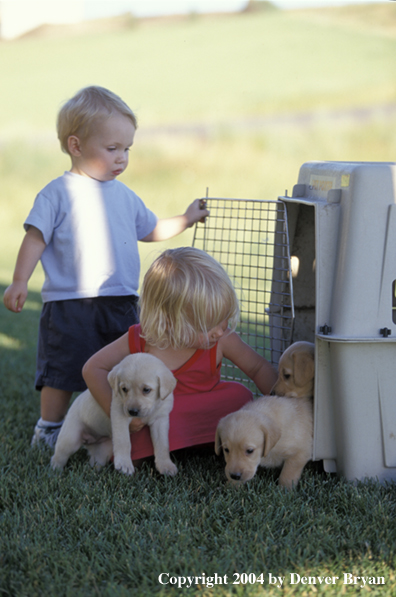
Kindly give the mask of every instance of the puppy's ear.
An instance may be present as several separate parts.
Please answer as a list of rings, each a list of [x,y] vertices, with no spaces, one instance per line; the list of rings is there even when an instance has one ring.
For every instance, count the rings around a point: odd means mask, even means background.
[[[294,367],[294,379],[295,383],[298,387],[302,387],[308,383],[314,376],[314,361],[311,354],[305,353],[296,353],[293,355]]]
[[[116,391],[118,386],[118,377],[119,365],[116,365],[109,373],[107,377],[107,379],[113,391]]]
[[[221,452],[222,450],[221,443],[222,445],[221,439],[220,422],[219,425],[217,427],[215,437],[215,452],[218,456]]]
[[[177,380],[176,379],[171,372],[171,371],[164,366],[163,370],[158,378],[158,387],[160,399],[163,400],[174,390],[177,384]]]
[[[278,426],[272,421],[267,420],[266,423],[261,426],[264,436],[264,444],[262,457],[266,457],[270,451],[276,444],[279,440],[281,436],[281,432]]]

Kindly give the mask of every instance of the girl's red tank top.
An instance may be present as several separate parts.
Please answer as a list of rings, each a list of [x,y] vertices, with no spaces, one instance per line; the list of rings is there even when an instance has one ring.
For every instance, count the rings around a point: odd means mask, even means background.
[[[209,349],[197,349],[186,363],[176,370],[171,371],[178,382],[175,390],[174,395],[187,394],[195,394],[199,392],[211,392],[220,381],[221,363],[217,366],[216,362],[217,352],[217,342],[216,345]],[[138,324],[133,326],[129,330],[129,346],[131,354],[139,352],[145,352],[145,340],[141,336],[141,326]]]

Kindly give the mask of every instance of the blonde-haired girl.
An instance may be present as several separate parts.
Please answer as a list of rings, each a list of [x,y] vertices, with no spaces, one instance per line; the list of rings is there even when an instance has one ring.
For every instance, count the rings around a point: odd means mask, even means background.
[[[263,394],[268,394],[276,380],[276,373],[272,366],[243,341],[234,331],[239,312],[237,296],[228,275],[219,263],[205,252],[190,246],[167,250],[156,259],[145,275],[140,298],[140,324],[132,326],[126,334],[91,357],[84,367],[83,375],[88,387],[105,412],[110,415],[111,389],[107,381],[108,372],[127,355],[139,352],[147,352],[159,358],[173,373],[177,381],[174,397],[174,407],[170,416],[169,442],[171,451],[195,445],[207,444],[213,442],[218,421],[228,413],[236,411],[252,398],[252,392],[241,383],[219,381],[222,358],[227,358],[243,371],[256,385]],[[139,419],[133,419],[130,429],[134,434],[132,445],[132,460],[140,459],[154,454],[148,427],[143,427]]]

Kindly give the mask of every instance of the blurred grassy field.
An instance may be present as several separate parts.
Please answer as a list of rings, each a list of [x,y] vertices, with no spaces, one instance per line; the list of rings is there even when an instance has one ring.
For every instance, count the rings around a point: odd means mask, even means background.
[[[390,2],[348,10],[294,11],[139,22],[126,18],[89,27],[89,33],[78,28],[44,28],[40,35],[0,44],[0,293],[10,281],[17,251],[23,235],[22,225],[38,190],[69,167],[69,160],[59,149],[54,124],[59,105],[83,85],[100,84],[117,92],[136,110],[140,123],[129,167],[123,178],[160,217],[182,212],[193,199],[209,193],[213,196],[274,199],[296,183],[300,165],[309,160],[354,160],[395,161],[396,155],[396,6]],[[349,483],[308,466],[295,493],[285,493],[276,486],[277,471],[261,471],[252,482],[234,493],[224,482],[224,461],[213,454],[176,454],[180,474],[174,479],[160,479],[149,463],[132,479],[115,474],[111,466],[99,474],[89,468],[84,453],[75,454],[63,476],[49,471],[49,454],[27,448],[39,413],[39,395],[32,390],[42,274],[39,270],[31,281],[31,292],[22,315],[16,316],[0,305],[0,388],[2,416],[0,422],[0,594],[22,597],[61,596],[193,595],[199,596],[280,595],[279,587],[268,585],[268,573],[287,578],[281,593],[287,597],[317,593],[331,595],[363,593],[393,597],[396,590],[395,484]],[[176,575],[229,574],[230,584],[211,588],[201,584],[185,590],[158,582],[161,573]],[[163,247],[192,243],[192,229],[168,243],[141,246],[143,272]],[[312,577],[336,575],[341,579],[336,585],[291,585],[290,572]],[[341,581],[345,573],[385,580],[385,585],[348,586]],[[232,585],[236,573],[265,573],[265,584]]]
[[[389,27],[369,29],[364,18],[366,7],[360,6],[353,19],[333,14],[334,18],[317,19],[321,11],[282,11],[156,21],[117,20],[118,31],[101,21],[87,34],[67,28],[52,28],[16,41],[0,43],[0,67],[2,74],[2,92],[0,96],[0,166],[1,186],[0,281],[9,283],[17,251],[23,234],[22,225],[37,192],[50,180],[69,168],[69,160],[58,148],[54,123],[59,106],[79,88],[91,84],[107,86],[122,96],[136,112],[140,123],[128,170],[122,177],[160,217],[182,212],[192,199],[205,195],[207,186],[212,196],[274,199],[295,184],[300,165],[307,160],[392,160],[396,157],[395,116],[379,110],[370,119],[330,118],[329,111],[396,104],[396,37],[389,34]],[[305,123],[298,119],[275,125],[271,124],[271,116],[313,113],[315,118]],[[141,246],[143,271],[164,245]],[[166,245],[191,244],[191,230]],[[388,8],[388,25],[393,19],[394,6],[376,5],[381,14]],[[183,134],[183,126],[198,125],[196,134]],[[40,288],[41,276],[39,271],[32,279],[32,288]],[[173,132],[165,128],[175,124]]]

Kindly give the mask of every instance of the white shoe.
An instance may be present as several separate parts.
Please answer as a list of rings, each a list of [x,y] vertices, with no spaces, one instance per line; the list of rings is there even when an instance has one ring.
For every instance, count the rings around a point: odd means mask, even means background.
[[[40,444],[46,444],[49,448],[54,449],[58,436],[62,426],[63,422],[59,423],[48,423],[44,421],[40,418],[37,423],[35,427],[33,436],[31,442],[31,447],[35,446],[39,447]]]

